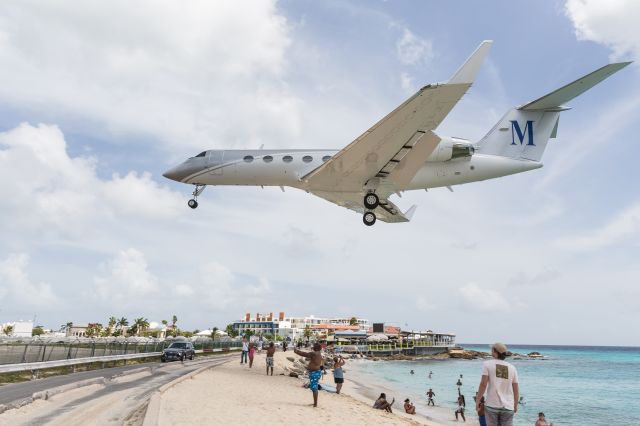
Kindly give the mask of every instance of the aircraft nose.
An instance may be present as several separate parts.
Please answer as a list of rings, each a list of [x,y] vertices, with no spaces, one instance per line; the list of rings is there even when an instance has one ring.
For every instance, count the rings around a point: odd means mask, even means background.
[[[184,172],[179,165],[164,172],[163,175],[166,178],[176,181],[180,182],[184,176]]]

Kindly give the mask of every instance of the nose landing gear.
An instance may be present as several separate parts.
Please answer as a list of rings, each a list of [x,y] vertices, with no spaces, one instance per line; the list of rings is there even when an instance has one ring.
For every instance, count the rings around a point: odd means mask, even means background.
[[[196,184],[194,190],[192,194],[193,198],[188,201],[188,206],[192,209],[196,209],[198,206],[197,198],[202,192],[205,189],[206,185],[200,184]]]

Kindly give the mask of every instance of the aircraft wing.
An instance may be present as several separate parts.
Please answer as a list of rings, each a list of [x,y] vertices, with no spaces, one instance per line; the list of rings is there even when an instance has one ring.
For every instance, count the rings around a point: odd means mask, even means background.
[[[484,41],[447,83],[427,85],[407,100],[325,163],[302,178],[307,189],[311,191],[328,191],[361,192],[368,181],[378,175],[391,162],[401,162],[398,158],[413,157],[415,145],[421,145],[422,135],[429,134],[441,123],[453,107],[469,89],[492,43],[491,41]],[[432,143],[421,148],[419,157],[426,159],[437,145]],[[412,169],[414,176],[418,169],[413,167],[404,172],[402,181],[413,178],[406,172]]]
[[[344,207],[362,214],[365,211],[362,200],[365,192],[346,192],[324,191],[311,191],[312,194],[338,205]],[[380,205],[373,211],[377,219],[388,223],[409,222],[413,215],[416,209],[415,205],[410,208],[404,213],[395,204],[388,200],[388,197],[384,197],[380,196]]]

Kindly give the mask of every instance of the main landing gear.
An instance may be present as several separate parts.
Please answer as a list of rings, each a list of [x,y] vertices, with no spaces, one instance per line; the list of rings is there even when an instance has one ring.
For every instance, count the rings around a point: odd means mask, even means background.
[[[188,201],[188,206],[192,209],[196,209],[198,206],[197,198],[202,192],[205,189],[206,185],[202,184],[196,184],[194,190],[192,194],[193,198]]]
[[[364,195],[364,207],[368,210],[375,210],[379,205],[379,197],[375,193],[371,192]],[[377,219],[375,213],[372,211],[365,211],[363,218],[363,223],[368,226],[374,225]]]
[[[374,225],[377,219],[376,220],[376,216],[373,212],[367,211],[369,212],[365,212],[363,216],[363,221],[365,225],[370,226]]]

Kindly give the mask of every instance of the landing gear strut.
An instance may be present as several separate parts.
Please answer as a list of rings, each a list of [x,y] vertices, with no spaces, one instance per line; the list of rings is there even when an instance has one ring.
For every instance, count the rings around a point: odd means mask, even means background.
[[[196,209],[198,206],[197,198],[202,192],[205,189],[206,185],[200,184],[196,184],[194,190],[192,194],[193,198],[188,201],[188,206],[192,209]]]
[[[370,226],[374,225],[376,221],[376,216],[373,212],[367,211],[369,212],[365,212],[363,216],[363,221],[365,225]]]

